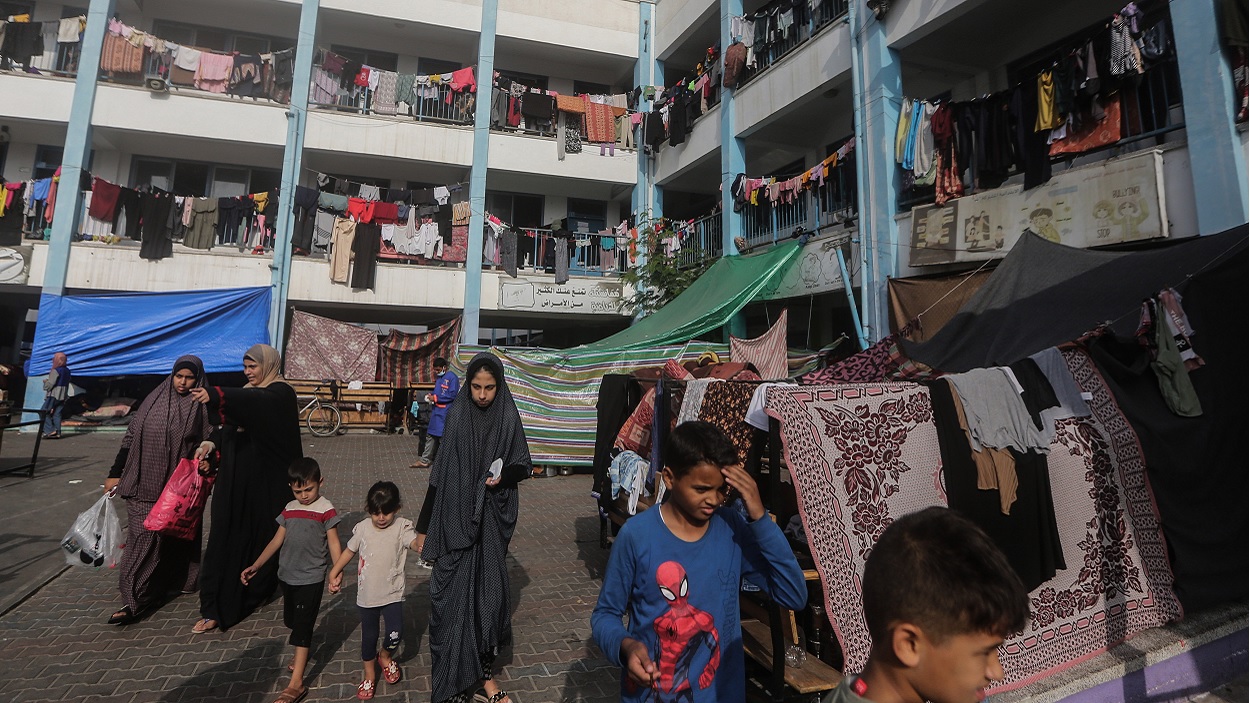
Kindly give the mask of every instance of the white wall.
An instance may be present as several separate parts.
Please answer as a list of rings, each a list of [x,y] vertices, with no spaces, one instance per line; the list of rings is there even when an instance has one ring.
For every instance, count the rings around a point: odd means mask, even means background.
[[[594,181],[633,185],[637,180],[636,154],[617,148],[615,156],[600,156],[598,147],[585,143],[581,154],[566,154],[564,160],[557,159],[556,142],[552,139],[510,134],[491,133],[490,138],[489,169],[494,170],[539,174],[588,181]]]
[[[653,16],[655,43],[653,54],[662,59],[668,56],[688,38],[706,19],[719,13],[719,0],[658,0]]]
[[[472,129],[417,122],[408,119],[382,119],[335,112],[309,111],[305,139],[305,149],[387,157],[399,160],[411,160],[467,167],[472,164],[473,134]]]
[[[767,73],[738,90],[734,97],[735,125],[739,136],[749,135],[754,128],[780,109],[802,99],[828,83],[839,80],[849,73],[851,66],[851,49],[849,29],[846,23],[838,23],[834,28],[826,30],[770,68]]]
[[[664,184],[705,159],[709,153],[719,150],[721,143],[721,119],[720,114],[723,104],[718,104],[696,120],[684,143],[675,147],[665,144],[654,157],[656,183]]]
[[[500,0],[497,28],[497,36],[510,37],[538,43],[553,44],[603,53],[615,56],[636,58],[638,53],[639,3],[626,0],[516,0]]]

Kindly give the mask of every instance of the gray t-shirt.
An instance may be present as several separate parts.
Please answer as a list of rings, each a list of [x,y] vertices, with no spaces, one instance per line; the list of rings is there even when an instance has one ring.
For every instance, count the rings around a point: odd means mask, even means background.
[[[275,520],[287,530],[280,550],[278,574],[279,579],[289,585],[309,585],[323,582],[330,564],[327,535],[328,530],[338,524],[341,520],[332,504],[323,496],[306,507],[295,500],[287,504]]]

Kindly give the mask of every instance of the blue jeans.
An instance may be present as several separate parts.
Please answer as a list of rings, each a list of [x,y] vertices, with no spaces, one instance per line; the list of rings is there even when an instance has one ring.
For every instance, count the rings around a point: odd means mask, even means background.
[[[62,412],[65,404],[65,400],[56,400],[51,396],[47,396],[44,403],[43,408],[45,412],[42,429],[45,435],[52,434],[59,434],[61,430],[62,418]]]

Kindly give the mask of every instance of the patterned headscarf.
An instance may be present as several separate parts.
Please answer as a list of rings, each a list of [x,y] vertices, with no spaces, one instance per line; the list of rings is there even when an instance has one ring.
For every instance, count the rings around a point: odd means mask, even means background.
[[[248,383],[243,387],[254,388],[264,388],[275,382],[286,382],[281,375],[281,368],[282,360],[278,351],[270,345],[264,344],[255,344],[245,354],[244,358],[256,362],[259,368],[259,380],[254,383]]]
[[[203,385],[205,378],[202,362],[198,357],[189,355],[178,358],[171,374],[144,399],[131,419],[121,445],[129,450],[118,491],[124,497],[150,501],[156,500],[180,458],[188,458],[201,441],[207,438],[212,429],[205,407],[189,395],[179,395],[173,387],[173,375],[182,369],[189,369],[195,374],[196,386]]]

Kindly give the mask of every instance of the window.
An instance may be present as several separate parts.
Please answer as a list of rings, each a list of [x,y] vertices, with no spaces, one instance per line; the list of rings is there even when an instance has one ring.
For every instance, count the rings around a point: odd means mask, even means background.
[[[543,217],[544,197],[540,196],[506,193],[488,193],[486,200],[486,211],[507,223],[524,228],[540,228],[544,224]]]
[[[148,158],[135,158],[132,163],[130,180],[133,187],[157,189],[180,195],[188,195],[200,197],[228,197],[272,190],[278,187],[280,180],[280,171],[273,169],[252,168],[241,166],[227,166],[188,161],[176,161]]]
[[[338,45],[331,45],[331,51],[348,59],[359,62],[363,65],[379,69],[393,72],[397,71],[398,59],[397,54],[372,50],[355,48]]]
[[[158,20],[153,25],[153,34],[174,43],[222,52],[236,51],[246,54],[257,54],[283,50],[294,46],[293,40],[231,31],[223,29]]]
[[[578,199],[570,198],[568,202],[568,214],[566,226],[570,231],[577,233],[595,233],[606,229],[607,203],[603,201]]]
[[[605,84],[575,80],[573,83],[573,91],[574,95],[590,94],[593,95],[608,95],[612,94],[611,87]]]
[[[62,163],[63,157],[63,147],[47,145],[37,145],[34,166],[32,172],[33,179],[47,178],[53,176]]]
[[[460,63],[450,61],[422,57],[418,59],[417,73],[423,75],[445,74],[453,72],[463,67]]]
[[[517,72],[503,69],[499,69],[501,76],[522,84],[531,89],[536,88],[545,92],[548,88],[548,77],[531,74]]]

